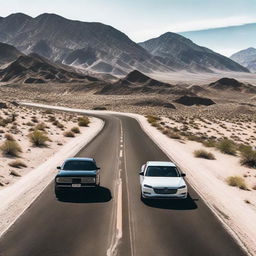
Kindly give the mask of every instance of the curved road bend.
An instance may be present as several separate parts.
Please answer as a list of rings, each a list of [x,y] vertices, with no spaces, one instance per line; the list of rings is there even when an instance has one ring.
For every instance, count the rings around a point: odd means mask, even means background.
[[[128,117],[107,115],[102,117],[105,121],[105,126],[101,133],[88,145],[76,155],[94,157],[102,169],[101,178],[101,187],[98,193],[89,192],[84,195],[73,195],[57,200],[54,195],[53,182],[49,185],[31,206],[16,222],[0,240],[0,256],[102,256],[106,255],[135,256],[194,256],[239,256],[246,255],[224,228],[218,220],[193,189],[189,187],[190,197],[184,201],[175,201],[171,202],[163,201],[147,204],[140,202],[140,193],[138,172],[142,164],[149,160],[168,160],[167,156],[153,142],[142,130],[137,121]]]

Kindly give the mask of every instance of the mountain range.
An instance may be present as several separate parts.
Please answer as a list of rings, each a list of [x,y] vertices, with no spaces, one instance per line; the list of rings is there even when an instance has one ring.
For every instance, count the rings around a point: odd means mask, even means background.
[[[139,44],[141,46],[147,50],[152,55],[161,57],[166,60],[167,63],[170,60],[177,63],[180,67],[184,67],[188,66],[192,70],[206,72],[211,72],[211,70],[223,70],[242,71],[247,72],[247,69],[242,67],[235,62],[219,54],[218,54],[207,48],[196,45],[191,40],[184,37],[174,33],[168,32],[157,38],[151,39]]]
[[[27,15],[20,13],[16,13],[0,19],[0,42],[6,43],[15,47],[23,54],[27,54],[35,53],[53,62],[67,65],[95,73],[107,73],[116,76],[124,76],[133,70],[138,70],[144,73],[161,72],[167,72],[179,70],[185,70],[193,72],[213,72],[217,70],[248,72],[248,70],[228,58],[214,52],[206,48],[198,46],[191,41],[184,37],[173,33],[167,33],[156,39],[152,39],[142,43],[137,44],[122,32],[110,26],[101,23],[93,22],[85,22],[69,20],[54,14],[43,14],[33,18]]]
[[[99,81],[96,78],[79,73],[75,70],[70,67],[63,65],[54,63],[34,53],[27,55],[23,54],[13,47],[5,44],[0,44],[0,59],[8,53],[9,58],[4,58],[11,62],[8,64],[6,64],[4,68],[0,70],[0,82],[11,82],[38,83],[55,82],[62,83],[66,82],[93,81]]]
[[[232,55],[230,58],[240,64],[247,68],[252,72],[256,72],[256,48],[251,47],[244,50],[242,50]]]

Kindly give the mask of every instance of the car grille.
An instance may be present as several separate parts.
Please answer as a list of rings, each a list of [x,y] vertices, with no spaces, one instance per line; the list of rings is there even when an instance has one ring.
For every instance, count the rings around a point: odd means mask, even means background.
[[[74,183],[72,184],[88,183],[95,183],[95,177],[58,177],[57,180],[58,183],[67,183],[71,184]]]
[[[176,194],[177,193],[177,189],[165,188],[154,188],[154,192],[157,194]]]

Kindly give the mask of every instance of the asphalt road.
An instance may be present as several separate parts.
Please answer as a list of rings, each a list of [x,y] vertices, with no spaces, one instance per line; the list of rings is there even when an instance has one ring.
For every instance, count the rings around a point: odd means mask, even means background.
[[[0,240],[0,256],[101,256],[105,255],[138,256],[188,256],[192,255],[199,256],[203,255],[212,256],[239,256],[246,255],[233,239],[195,191],[189,186],[190,197],[184,201],[161,201],[148,204],[141,202],[140,197],[139,178],[138,173],[141,166],[148,160],[169,160],[166,156],[141,129],[137,121],[128,117],[116,116],[104,116],[105,126],[101,133],[86,147],[77,156],[94,157],[102,169],[101,178],[101,189],[97,192],[91,191],[81,194],[73,194],[59,200],[55,197],[53,183],[49,185],[32,205],[18,220]]]

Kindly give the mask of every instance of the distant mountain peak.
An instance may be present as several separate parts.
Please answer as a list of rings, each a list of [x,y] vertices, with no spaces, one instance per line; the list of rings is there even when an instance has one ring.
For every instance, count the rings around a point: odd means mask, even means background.
[[[252,47],[249,47],[249,48],[242,50],[232,55],[231,56],[230,58],[235,61],[249,69],[252,72],[256,72],[256,48]]]
[[[123,80],[126,80],[130,82],[138,82],[143,83],[149,80],[150,79],[152,78],[149,77],[137,70],[134,70],[130,72]]]
[[[26,14],[22,13],[17,12],[19,13],[14,13],[9,15],[4,18],[5,19],[14,19],[12,18],[19,19],[32,19],[32,17]]]

